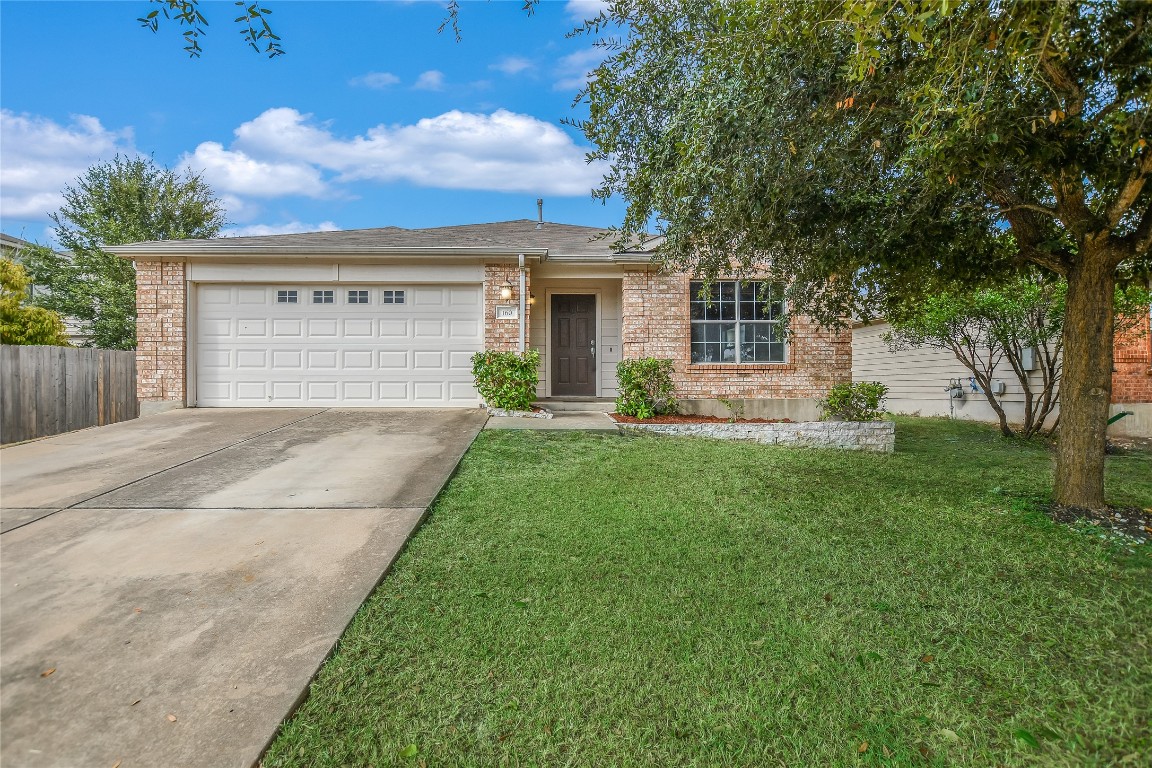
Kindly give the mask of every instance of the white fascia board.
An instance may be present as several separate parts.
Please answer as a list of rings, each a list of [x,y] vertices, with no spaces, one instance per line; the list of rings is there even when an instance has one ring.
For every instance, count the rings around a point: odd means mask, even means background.
[[[119,257],[134,261],[237,261],[242,259],[255,261],[278,260],[317,260],[330,261],[464,258],[503,259],[516,260],[521,253],[528,259],[538,261],[547,257],[547,249],[510,249],[501,247],[451,248],[427,247],[354,247],[317,249],[313,248],[253,246],[203,248],[189,245],[181,246],[174,241],[162,250],[151,248],[140,248],[132,245],[112,247],[106,250]]]

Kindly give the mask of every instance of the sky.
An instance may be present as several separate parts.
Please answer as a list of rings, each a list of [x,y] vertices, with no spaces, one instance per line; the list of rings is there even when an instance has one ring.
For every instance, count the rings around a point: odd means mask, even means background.
[[[536,198],[543,198],[545,220],[594,226],[619,224],[625,206],[616,198],[604,203],[590,197],[605,168],[586,162],[587,143],[579,131],[561,122],[587,114],[573,99],[602,54],[588,36],[567,37],[578,21],[598,12],[598,0],[543,0],[530,17],[519,0],[461,3],[462,41],[438,29],[446,14],[444,2],[262,0],[287,54],[271,60],[243,46],[232,0],[200,3],[209,22],[200,59],[190,58],[174,21],[151,33],[135,20],[152,9],[146,0],[59,2],[47,0],[0,0],[0,230],[36,242],[53,243],[50,213],[60,208],[62,190],[93,164],[119,155],[149,155],[160,165],[199,172],[225,204],[229,223],[223,234],[252,235],[390,226],[421,227],[536,218]]]

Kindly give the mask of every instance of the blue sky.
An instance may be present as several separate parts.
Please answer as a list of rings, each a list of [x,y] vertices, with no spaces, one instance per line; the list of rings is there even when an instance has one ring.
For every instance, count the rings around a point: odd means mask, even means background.
[[[544,197],[547,220],[601,226],[619,223],[624,204],[590,199],[603,169],[586,165],[584,137],[560,121],[583,116],[571,100],[600,54],[589,37],[565,38],[576,22],[599,7],[595,0],[544,0],[530,18],[519,0],[461,3],[462,42],[437,31],[446,11],[440,2],[264,0],[287,54],[271,61],[242,46],[232,1],[201,3],[210,22],[201,59],[190,59],[174,22],[153,35],[134,21],[150,9],[144,0],[74,2],[0,1],[0,227],[5,233],[43,242],[52,239],[48,214],[60,206],[60,191],[93,163],[121,153],[152,155],[159,164],[201,172],[227,206],[231,235],[391,226],[419,227],[536,217],[535,198]]]

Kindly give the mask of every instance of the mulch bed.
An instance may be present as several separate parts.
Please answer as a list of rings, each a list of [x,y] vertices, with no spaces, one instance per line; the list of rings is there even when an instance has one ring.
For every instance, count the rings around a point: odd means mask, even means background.
[[[723,417],[699,415],[683,415],[675,414],[654,416],[647,419],[643,419],[611,412],[610,417],[619,423],[634,424],[683,424],[706,423],[753,423],[757,424],[778,423],[793,423],[791,419],[742,418],[734,420],[729,418]]]
[[[1101,530],[1121,535],[1136,544],[1141,544],[1152,541],[1152,508],[1144,509],[1137,507],[1109,508],[1097,511],[1085,509],[1052,505],[1046,509],[1048,516],[1056,522],[1070,524],[1084,522],[1094,526],[1098,526]]]

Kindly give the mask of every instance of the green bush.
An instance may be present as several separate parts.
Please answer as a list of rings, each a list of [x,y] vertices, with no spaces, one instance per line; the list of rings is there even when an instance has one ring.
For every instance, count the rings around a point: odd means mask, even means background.
[[[677,405],[672,394],[674,389],[671,376],[673,368],[672,359],[640,358],[620,361],[617,366],[617,376],[620,393],[615,405],[617,413],[643,419],[662,414],[675,413]]]
[[[511,410],[529,410],[536,396],[540,355],[539,350],[528,350],[522,353],[489,350],[474,354],[471,359],[473,366],[472,371],[478,391],[486,406]]]
[[[870,421],[879,419],[883,413],[883,402],[888,390],[887,386],[878,382],[863,382],[849,383],[845,382],[834,386],[830,389],[827,398],[819,402],[823,420]]]

